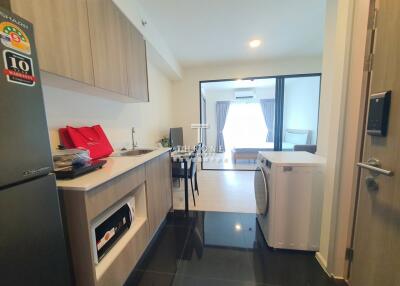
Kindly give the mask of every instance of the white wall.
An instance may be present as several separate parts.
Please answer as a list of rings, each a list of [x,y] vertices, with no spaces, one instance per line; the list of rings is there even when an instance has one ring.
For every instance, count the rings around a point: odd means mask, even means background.
[[[197,131],[190,128],[192,123],[199,123],[199,101],[199,82],[204,80],[227,79],[234,79],[250,77],[255,77],[290,74],[318,73],[321,72],[321,57],[312,57],[308,58],[299,58],[271,61],[267,61],[248,64],[225,65],[219,66],[207,66],[185,69],[183,72],[184,76],[182,80],[173,82],[174,118],[175,125],[184,127],[184,140],[185,144],[190,145],[196,144],[197,138]]]
[[[124,103],[103,98],[65,90],[47,86],[43,86],[44,99],[52,149],[55,149],[59,143],[58,128],[63,127],[68,124],[74,126],[101,124],[115,149],[125,146],[130,146],[131,142],[131,136],[130,129],[134,126],[136,130],[136,136],[139,146],[156,146],[157,142],[162,136],[167,135],[172,124],[171,87],[171,82],[167,77],[151,64],[148,64],[150,103]]]
[[[348,33],[348,16],[349,10],[344,8],[339,11],[339,6],[344,4],[342,0],[333,0],[327,2],[327,13],[326,18],[324,54],[320,111],[320,133],[318,139],[318,146],[317,153],[327,158],[327,162],[324,179],[324,195],[320,247],[317,257],[323,266],[330,272],[328,268],[328,263],[330,259],[329,255],[334,244],[331,238],[334,230],[334,216],[332,216],[334,210],[336,170],[338,165],[338,159],[340,156],[340,147],[339,140],[341,125],[342,105],[344,93],[343,88],[343,78],[347,71],[346,60],[346,51],[348,47],[347,37]]]
[[[206,99],[206,117],[209,127],[206,132],[207,136],[207,144],[210,148],[210,146],[216,146],[216,139],[217,135],[216,128],[216,101],[234,101],[235,99],[234,92],[236,91],[233,89],[225,89],[223,90],[209,90],[204,92],[203,94]],[[254,88],[255,96],[256,99],[275,98],[275,87],[267,87],[269,88],[262,87]]]
[[[320,89],[320,77],[302,77],[298,78],[289,78],[285,79],[284,96],[284,108],[283,129],[294,129],[311,130],[312,134],[311,140],[311,144],[316,144],[318,128],[318,117]]]
[[[357,0],[332,0],[327,2],[327,14],[326,19],[322,82],[318,144],[318,153],[328,158],[324,181],[324,196],[321,232],[320,250],[317,254],[317,258],[328,273],[340,277],[346,277],[347,263],[345,259],[345,250],[350,241],[352,224],[357,175],[356,165],[361,145],[360,141],[362,130],[363,98],[365,98],[363,87],[363,70],[367,29],[369,1]]]
[[[364,132],[364,125],[365,104],[368,91],[366,84],[367,78],[364,69],[364,62],[366,50],[367,28],[370,1],[356,0],[354,6],[354,14],[349,75],[349,83],[347,91],[345,116],[344,120],[343,143],[340,167],[337,204],[336,205],[336,221],[335,232],[333,237],[334,245],[332,252],[330,255],[332,261],[329,265],[330,271],[336,275],[343,276],[347,271],[349,262],[345,260],[345,249],[351,246],[351,242],[358,177],[358,169],[356,165],[359,159],[363,143],[361,139]]]

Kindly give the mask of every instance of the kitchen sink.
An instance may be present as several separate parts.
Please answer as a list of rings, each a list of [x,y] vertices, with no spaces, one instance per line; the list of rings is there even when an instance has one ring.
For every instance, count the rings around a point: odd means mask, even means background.
[[[121,157],[138,156],[144,155],[151,152],[155,150],[156,149],[150,149],[138,148],[136,149],[129,150],[125,151],[122,151],[116,154],[116,156]]]

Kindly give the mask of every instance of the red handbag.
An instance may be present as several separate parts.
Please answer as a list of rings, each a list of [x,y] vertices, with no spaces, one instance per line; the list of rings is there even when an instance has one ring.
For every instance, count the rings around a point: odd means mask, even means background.
[[[106,157],[110,155],[114,151],[109,141],[100,125],[96,125],[91,127],[84,127],[76,128],[68,126],[66,128],[69,137],[75,148],[83,148],[89,151],[90,157],[93,159],[98,159]]]
[[[60,128],[59,131],[60,144],[64,147],[68,149],[71,149],[75,147],[74,144],[71,139],[68,133],[67,128]]]

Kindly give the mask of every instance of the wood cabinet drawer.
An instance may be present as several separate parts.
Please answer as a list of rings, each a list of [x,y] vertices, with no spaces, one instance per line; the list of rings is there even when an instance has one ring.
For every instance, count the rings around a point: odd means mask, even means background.
[[[86,201],[87,215],[89,220],[91,220],[114,204],[118,201],[123,198],[131,192],[136,188],[145,182],[145,169],[144,165],[139,166],[132,170],[119,176],[108,182],[103,184],[88,192],[86,197]]]

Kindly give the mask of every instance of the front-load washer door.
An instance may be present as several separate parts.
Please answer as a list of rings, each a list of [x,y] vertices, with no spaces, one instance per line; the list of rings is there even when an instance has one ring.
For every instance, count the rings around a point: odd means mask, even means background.
[[[268,179],[267,175],[262,165],[263,164],[259,164],[255,172],[254,182],[255,198],[256,200],[257,214],[264,216],[266,216],[269,210],[269,198]]]

